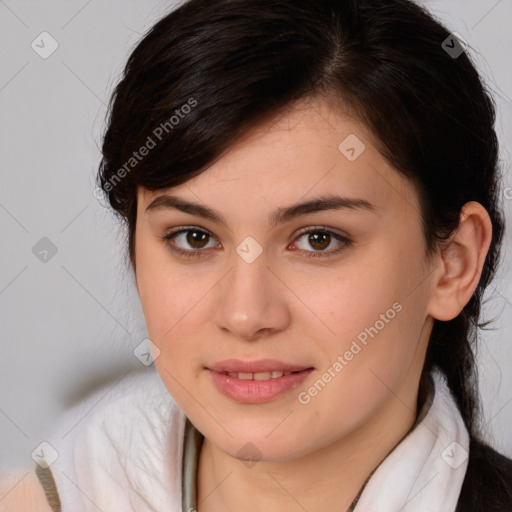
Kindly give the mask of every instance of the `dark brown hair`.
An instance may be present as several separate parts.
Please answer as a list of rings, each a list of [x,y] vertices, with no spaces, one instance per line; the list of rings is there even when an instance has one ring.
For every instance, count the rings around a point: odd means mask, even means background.
[[[475,422],[479,407],[474,352],[483,291],[495,273],[503,231],[503,218],[499,205],[499,180],[494,105],[466,51],[458,56],[448,50],[456,45],[449,32],[425,10],[409,0],[189,0],[153,26],[131,54],[111,102],[98,179],[114,210],[127,222],[129,257],[136,271],[134,246],[138,187],[154,190],[180,185],[208,168],[249,128],[303,98],[331,95],[350,107],[370,129],[383,155],[397,171],[409,178],[418,189],[427,254],[437,250],[458,225],[461,208],[468,201],[478,201],[488,210],[494,231],[477,290],[457,318],[446,322],[435,320],[424,369],[428,371],[435,365],[445,374],[470,434],[478,434]],[[144,157],[138,153],[145,146]]]

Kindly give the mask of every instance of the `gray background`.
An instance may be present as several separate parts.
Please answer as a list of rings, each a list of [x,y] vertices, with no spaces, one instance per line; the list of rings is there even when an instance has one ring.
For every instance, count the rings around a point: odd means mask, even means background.
[[[43,439],[60,413],[93,388],[118,379],[129,369],[142,367],[132,352],[147,335],[132,276],[125,263],[125,236],[117,220],[94,196],[94,177],[99,160],[99,147],[107,101],[128,54],[145,31],[174,4],[156,0],[104,0],[56,1],[0,0],[0,142],[1,185],[0,190],[0,342],[0,472],[31,464],[30,453]],[[441,0],[423,2],[473,46],[478,65],[495,94],[499,109],[498,130],[501,141],[501,156],[506,172],[504,187],[512,187],[512,177],[509,170],[512,130],[512,72],[510,64],[512,4],[510,0]],[[489,301],[484,310],[485,318],[496,318],[493,331],[484,332],[478,356],[486,427],[490,441],[502,452],[512,457],[512,307],[510,235],[507,231],[502,269],[488,293]],[[41,58],[30,45],[45,30],[58,42],[58,49],[46,59]],[[43,263],[33,252],[33,248],[45,236],[58,250]],[[512,188],[503,196],[507,219],[511,223]]]

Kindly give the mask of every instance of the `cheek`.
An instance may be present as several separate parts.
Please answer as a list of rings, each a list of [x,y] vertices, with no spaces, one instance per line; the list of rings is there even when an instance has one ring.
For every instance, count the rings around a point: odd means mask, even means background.
[[[367,327],[372,325],[401,298],[401,279],[397,279],[394,275],[394,270],[384,258],[367,257],[363,259],[340,265],[337,269],[315,276],[295,278],[291,282],[300,283],[294,286],[298,296],[302,297],[312,313],[316,324],[321,320],[325,328],[325,334],[330,334],[329,338],[335,340],[349,340]]]
[[[163,242],[157,241],[154,236],[143,230],[138,230],[136,237],[136,257],[137,267],[136,276],[138,292],[150,339],[160,345],[164,338],[171,336],[180,324],[180,319],[185,318],[192,305],[200,299],[196,296],[201,292],[197,290],[201,287],[201,280],[194,280],[190,270],[182,270],[177,264],[171,264],[170,254],[162,247]]]
[[[191,281],[190,277],[170,276],[150,270],[141,275],[140,286],[140,298],[149,336],[163,351],[168,350],[177,340],[181,340],[191,335],[198,335],[200,326],[199,318],[203,318],[204,308],[208,306],[207,287],[196,281]]]
[[[165,335],[173,333],[173,327],[184,314],[183,310],[187,304],[183,295],[187,293],[182,281],[176,273],[171,274],[169,265],[166,266],[161,255],[162,251],[152,247],[141,235],[136,251],[137,265],[137,271],[136,275],[138,292],[148,332],[149,337],[161,350],[165,349],[163,342]]]
[[[316,376],[316,380],[305,387],[297,390],[297,399],[301,393],[298,407],[303,409],[305,421],[312,430],[317,429],[331,434],[335,436],[344,429],[348,433],[361,425],[387,401],[397,394],[400,386],[410,368],[419,344],[422,321],[419,307],[415,304],[406,304],[396,301],[390,304],[385,300],[381,302],[368,303],[356,309],[347,309],[338,315],[339,323],[332,326],[337,334],[337,338],[331,337],[332,341],[326,344],[324,339],[316,339],[326,354]]]
[[[301,282],[301,294],[309,299],[311,310],[318,313],[324,327],[312,339],[317,339],[317,349],[324,353],[323,361],[326,369],[337,361],[338,355],[344,358],[344,377],[336,379],[340,386],[339,391],[350,389],[373,389],[365,384],[376,381],[370,370],[390,382],[396,382],[412,361],[419,342],[426,315],[425,291],[421,285],[411,293],[425,272],[420,261],[416,260],[409,265],[402,264],[407,259],[395,249],[383,247],[354,262],[340,268],[339,272],[320,282],[313,279]],[[306,321],[303,329],[309,329]]]

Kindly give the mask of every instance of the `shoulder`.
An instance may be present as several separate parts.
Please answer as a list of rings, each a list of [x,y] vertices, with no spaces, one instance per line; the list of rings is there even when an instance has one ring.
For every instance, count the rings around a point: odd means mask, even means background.
[[[55,482],[56,492],[64,510],[82,510],[81,505],[84,495],[94,496],[96,503],[106,506],[115,503],[119,510],[128,509],[129,505],[137,502],[142,510],[150,504],[158,510],[169,497],[181,454],[181,443],[186,417],[171,396],[154,368],[146,368],[142,370],[131,370],[108,383],[98,386],[58,417],[47,437],[41,441],[46,443],[44,463],[48,466]],[[20,510],[51,511],[34,468],[29,468],[25,486],[38,502],[39,508],[26,505],[26,500],[21,502],[22,508],[6,508],[5,512]],[[17,494],[25,498],[24,490]]]
[[[123,431],[127,433],[148,421],[161,419],[178,408],[162,382],[156,370],[152,369],[136,370],[132,369],[107,383],[103,383],[87,393],[83,398],[65,412],[58,418],[49,436],[65,449],[75,443],[77,439],[88,432],[107,431],[122,425]],[[135,423],[130,423],[128,419],[133,419]]]
[[[132,371],[120,379],[99,389],[94,393],[63,421],[53,439],[61,445],[56,448],[60,456],[51,467],[63,505],[83,499],[77,493],[77,487],[88,496],[93,496],[98,507],[108,509],[115,503],[118,510],[128,510],[136,503],[139,509],[160,509],[171,500],[177,480],[185,422],[185,416],[169,393],[155,368]]]
[[[36,512],[53,512],[48,502],[44,491],[37,477],[35,472],[27,470],[27,471],[13,474],[7,477],[0,478],[0,512],[25,512],[29,510]]]
[[[483,441],[472,437],[470,441],[470,448],[468,465],[456,512],[512,512],[512,460],[501,454]]]

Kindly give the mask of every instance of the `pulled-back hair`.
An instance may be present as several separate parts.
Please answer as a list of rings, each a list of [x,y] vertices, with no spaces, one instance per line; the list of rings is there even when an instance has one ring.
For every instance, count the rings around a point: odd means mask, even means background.
[[[451,321],[435,320],[423,372],[438,366],[445,375],[470,433],[478,437],[479,406],[475,354],[482,295],[495,273],[503,231],[503,218],[499,204],[499,180],[494,105],[468,55],[447,51],[458,43],[443,26],[424,9],[408,0],[189,0],[155,24],[133,51],[111,100],[108,124],[104,137],[98,183],[108,196],[109,204],[127,222],[128,254],[135,272],[135,235],[138,187],[154,190],[180,185],[207,169],[248,129],[304,98],[330,96],[347,105],[369,128],[381,153],[397,171],[409,178],[418,191],[427,254],[435,253],[458,225],[462,206],[472,200],[484,205],[492,222],[493,236],[477,289],[460,314]]]

